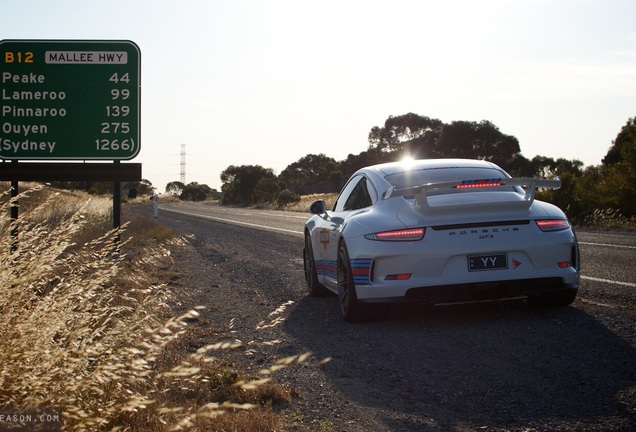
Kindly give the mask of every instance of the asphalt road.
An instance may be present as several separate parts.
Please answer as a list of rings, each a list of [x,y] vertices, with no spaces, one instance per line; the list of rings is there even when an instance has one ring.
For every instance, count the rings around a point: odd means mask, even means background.
[[[193,267],[186,282],[216,302],[211,317],[216,321],[232,318],[233,330],[242,341],[257,337],[252,329],[266,312],[287,303],[284,324],[272,328],[273,335],[250,345],[261,363],[309,350],[318,359],[328,356],[334,359],[320,372],[307,367],[280,378],[289,386],[302,389],[303,396],[295,404],[292,430],[403,431],[631,431],[636,430],[636,245],[635,234],[576,231],[581,245],[582,281],[577,298],[571,307],[540,310],[518,301],[421,309],[398,309],[398,314],[383,322],[351,325],[340,318],[336,298],[314,299],[307,296],[302,273],[302,240],[304,223],[310,214],[223,207],[208,203],[161,203],[159,220],[192,234],[192,244],[197,256],[184,264]]]
[[[308,213],[286,212],[282,211],[251,209],[253,208],[234,208],[221,206],[215,203],[173,202],[160,205],[160,213],[164,211],[198,217],[209,220],[241,226],[286,234],[303,238],[303,229],[305,221],[312,215]]]

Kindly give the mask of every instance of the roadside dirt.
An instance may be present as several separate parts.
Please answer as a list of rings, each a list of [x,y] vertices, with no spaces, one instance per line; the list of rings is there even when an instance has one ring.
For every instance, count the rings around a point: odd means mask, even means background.
[[[171,250],[178,276],[167,286],[177,297],[177,313],[199,305],[207,306],[196,325],[204,329],[195,340],[190,341],[192,347],[219,342],[218,336],[243,341],[243,348],[225,353],[240,373],[257,377],[258,371],[286,357],[312,353],[306,362],[291,364],[272,375],[277,382],[291,390],[294,399],[288,405],[276,408],[286,431],[625,431],[636,430],[636,351],[633,338],[635,310],[617,311],[589,300],[586,284],[572,307],[557,309],[531,309],[523,300],[435,307],[406,306],[394,308],[388,318],[381,321],[354,325],[345,323],[340,316],[336,297],[317,299],[307,297],[302,270],[302,239],[174,215],[161,221],[181,233],[188,233],[188,244]],[[626,293],[623,302],[636,303],[633,293]]]

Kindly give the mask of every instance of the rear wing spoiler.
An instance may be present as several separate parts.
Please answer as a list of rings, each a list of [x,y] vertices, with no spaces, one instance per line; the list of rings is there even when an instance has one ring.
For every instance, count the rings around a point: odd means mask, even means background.
[[[549,180],[533,178],[510,178],[488,179],[480,179],[457,181],[430,183],[412,187],[398,189],[392,186],[382,194],[382,199],[387,199],[397,196],[415,196],[417,205],[424,207],[429,207],[426,195],[428,191],[432,191],[448,189],[461,189],[486,190],[491,187],[512,186],[517,186],[525,188],[526,192],[524,197],[527,207],[531,205],[535,198],[536,188],[544,188],[559,189],[561,186],[561,181],[558,177],[553,180]]]

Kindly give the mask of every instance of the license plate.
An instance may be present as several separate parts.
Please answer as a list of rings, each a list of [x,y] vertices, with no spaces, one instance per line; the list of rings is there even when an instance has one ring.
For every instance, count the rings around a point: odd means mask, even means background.
[[[490,255],[482,255],[468,256],[468,267],[469,271],[482,271],[503,269],[507,269],[508,265],[507,254],[494,254]]]

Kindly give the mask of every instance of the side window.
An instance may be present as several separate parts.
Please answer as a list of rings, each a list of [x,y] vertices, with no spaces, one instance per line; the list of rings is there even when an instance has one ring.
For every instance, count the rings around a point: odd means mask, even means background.
[[[354,210],[364,208],[369,206],[372,204],[370,196],[368,192],[367,185],[367,181],[366,177],[362,177],[361,179],[352,191],[344,206],[344,211],[350,210]]]
[[[361,180],[362,176],[358,176],[353,178],[349,181],[341,192],[334,206],[333,210],[337,212],[344,211],[344,206],[348,201],[351,194],[353,190]]]
[[[338,200],[334,209],[336,211],[347,211],[359,209],[367,207],[373,203],[373,199],[377,196],[372,186],[368,185],[367,177],[360,176],[355,178],[345,187]]]

